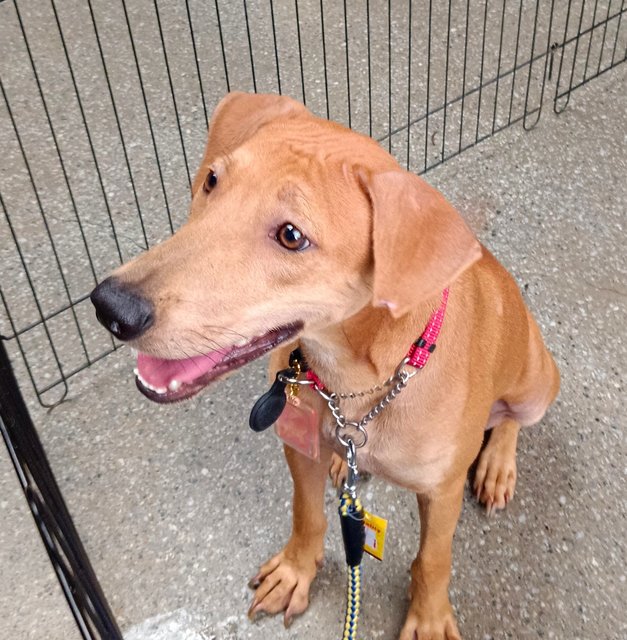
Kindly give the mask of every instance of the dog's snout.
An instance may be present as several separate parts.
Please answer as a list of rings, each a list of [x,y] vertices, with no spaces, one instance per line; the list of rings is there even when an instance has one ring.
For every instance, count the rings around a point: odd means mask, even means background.
[[[114,336],[123,341],[131,340],[137,338],[147,331],[154,322],[154,311],[152,303],[130,286],[121,282],[116,277],[109,277],[96,287],[92,292],[90,298],[96,310],[96,316],[100,323],[111,332]]]

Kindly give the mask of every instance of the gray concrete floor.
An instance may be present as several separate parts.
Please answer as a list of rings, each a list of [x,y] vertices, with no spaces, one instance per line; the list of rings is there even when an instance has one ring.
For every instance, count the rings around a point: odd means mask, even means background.
[[[627,371],[625,217],[627,189],[625,71],[624,66],[577,91],[563,116],[544,115],[538,127],[529,133],[513,128],[454,159],[426,176],[458,206],[480,237],[516,277],[558,363],[563,379],[561,396],[541,424],[520,436],[518,493],[506,511],[489,520],[468,494],[456,536],[451,594],[464,638],[620,639],[627,636],[625,546],[625,375]],[[290,481],[273,434],[255,435],[245,426],[249,407],[264,387],[264,363],[255,363],[186,404],[169,408],[152,405],[133,388],[131,356],[123,348],[74,380],[70,401],[46,414],[30,402],[48,454],[112,608],[128,638],[217,639],[333,638],[339,634],[343,603],[344,580],[338,527],[333,516],[327,538],[327,561],[314,586],[310,610],[286,632],[274,617],[251,624],[245,616],[250,594],[245,584],[258,565],[281,546],[289,532]],[[78,638],[40,543],[6,455],[0,453],[0,638]],[[365,638],[395,639],[404,617],[409,566],[417,546],[418,526],[414,497],[374,479],[363,488],[366,504],[391,521],[385,562],[366,560],[362,627]],[[327,507],[331,517],[335,504],[332,490],[327,491]]]

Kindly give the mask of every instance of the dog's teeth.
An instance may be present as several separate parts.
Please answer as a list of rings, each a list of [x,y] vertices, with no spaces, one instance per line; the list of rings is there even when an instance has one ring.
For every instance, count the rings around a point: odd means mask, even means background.
[[[170,391],[174,392],[178,390],[180,388],[181,384],[178,380],[173,379],[169,384],[168,387]]]
[[[141,380],[141,375],[140,377],[139,372],[137,368],[134,368],[133,370],[133,374]]]
[[[155,389],[152,385],[145,380],[143,378],[139,373],[137,369],[135,369],[134,372],[137,378],[143,386],[149,389],[154,391]]]
[[[166,393],[168,388],[162,387],[159,388],[155,388],[154,391],[159,394],[162,395]]]
[[[235,343],[234,347],[240,347],[245,346],[248,342],[249,341],[245,338],[243,338],[241,339]]]

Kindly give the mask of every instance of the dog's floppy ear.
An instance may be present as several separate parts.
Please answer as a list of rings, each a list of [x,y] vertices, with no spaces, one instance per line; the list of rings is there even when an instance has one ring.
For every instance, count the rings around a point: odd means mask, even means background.
[[[403,169],[370,175],[360,174],[360,182],[367,190],[373,207],[373,244],[374,266],[373,305],[388,307],[394,317],[399,317],[421,301],[437,295],[466,269],[481,257],[481,246],[457,211],[438,191],[416,176]]]
[[[203,159],[192,186],[192,193],[195,193],[202,183],[209,167],[216,157],[228,154],[246,141],[264,125],[279,118],[291,118],[311,114],[301,103],[287,97],[275,95],[251,94],[239,92],[231,92],[224,97],[217,106],[212,115],[210,122],[208,139]]]

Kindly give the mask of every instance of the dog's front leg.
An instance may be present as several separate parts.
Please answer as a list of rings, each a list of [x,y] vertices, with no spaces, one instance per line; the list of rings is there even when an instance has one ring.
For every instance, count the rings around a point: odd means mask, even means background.
[[[400,640],[432,639],[457,640],[461,638],[448,597],[452,550],[452,540],[461,509],[465,479],[465,475],[427,494],[418,494],[418,502],[421,524],[419,553],[412,565],[411,602],[406,621],[400,635]]]
[[[252,619],[259,612],[274,614],[284,611],[284,623],[286,627],[290,625],[294,616],[303,613],[308,606],[310,586],[323,559],[324,547],[324,539],[327,523],[324,513],[324,492],[332,451],[321,445],[321,462],[313,461],[285,445],[285,454],[293,480],[293,520],[291,537],[283,550],[263,565],[258,573],[251,581],[251,587],[255,589],[255,595],[249,611],[249,615]]]

